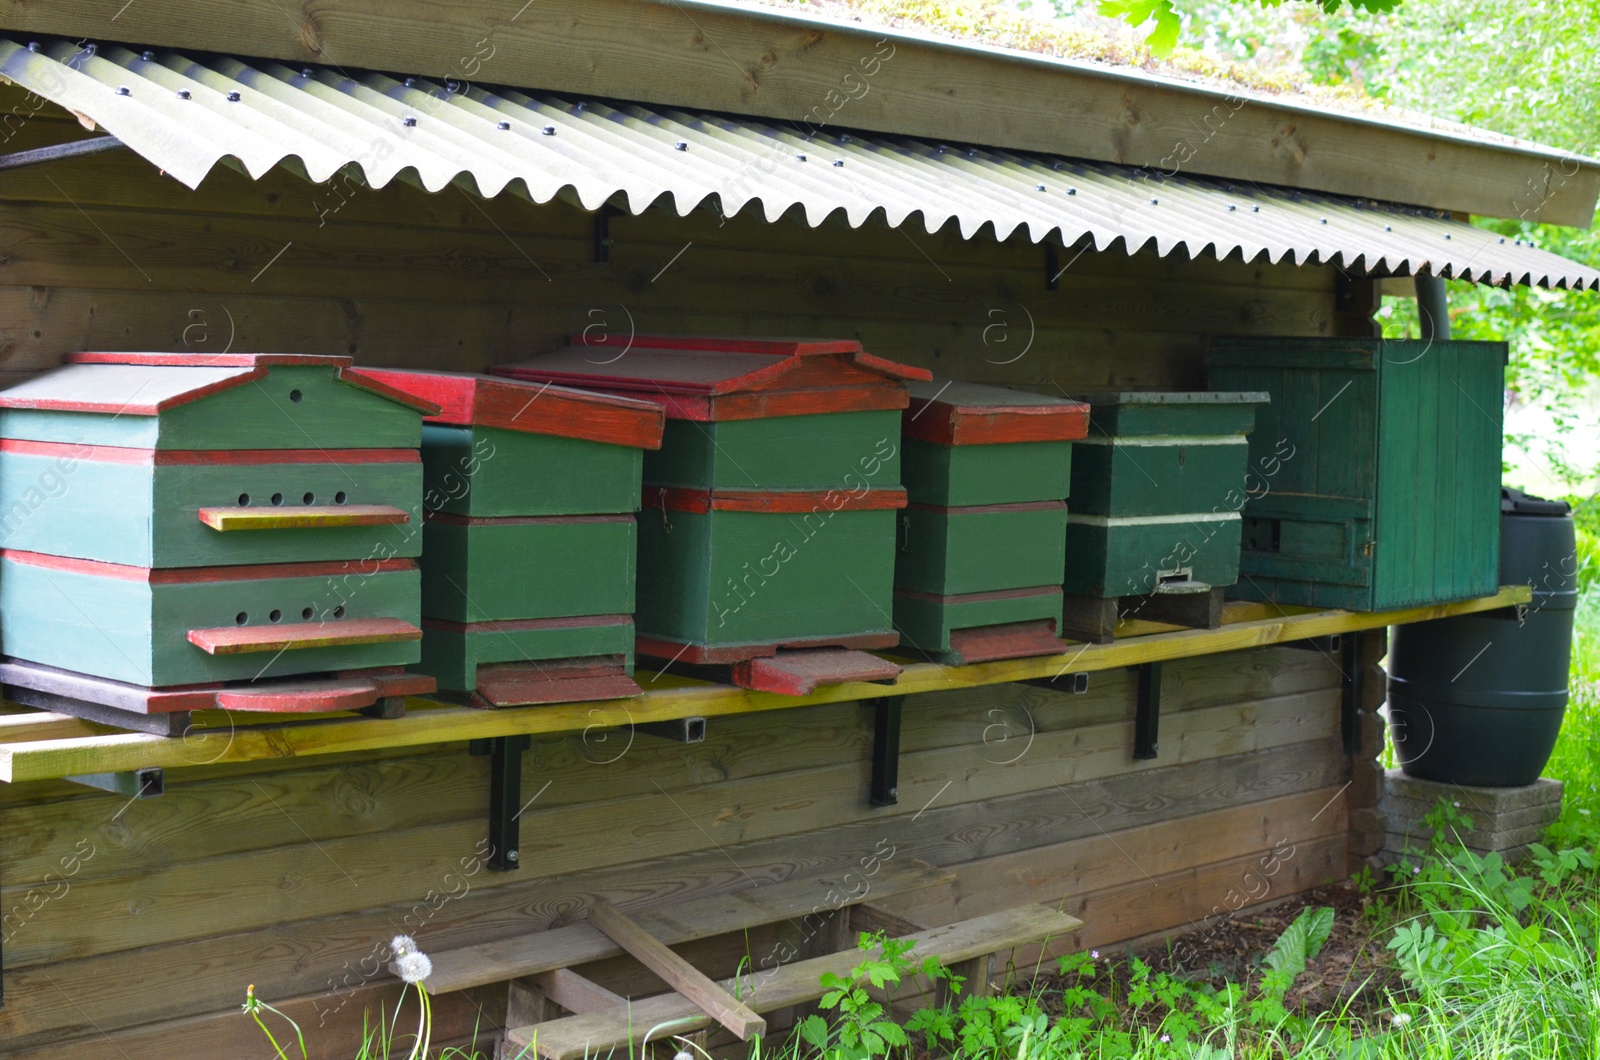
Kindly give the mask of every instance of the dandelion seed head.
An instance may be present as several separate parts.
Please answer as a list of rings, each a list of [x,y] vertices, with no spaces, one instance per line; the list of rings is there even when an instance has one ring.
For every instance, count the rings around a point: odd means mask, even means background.
[[[394,971],[408,984],[420,984],[431,975],[432,969],[431,960],[424,954],[412,951],[397,956],[394,962]]]
[[[1391,1016],[1391,1023],[1397,1026],[1404,1026],[1408,1024],[1412,1018],[1410,1014],[1404,1013],[1396,1013]]]
[[[673,1060],[694,1060],[693,1054],[686,1050],[681,1050],[675,1054]]]
[[[419,952],[419,948],[415,940],[410,936],[401,934],[394,937],[391,942],[391,951],[396,958],[409,954]]]

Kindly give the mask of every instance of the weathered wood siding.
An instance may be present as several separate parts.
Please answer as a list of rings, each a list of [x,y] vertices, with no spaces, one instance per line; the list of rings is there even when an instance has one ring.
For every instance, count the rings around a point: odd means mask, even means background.
[[[865,858],[920,858],[959,871],[954,900],[916,914],[943,922],[1030,901],[1049,902],[1086,921],[1082,935],[1051,942],[1052,953],[1125,939],[1198,920],[1223,908],[1290,894],[1344,874],[1350,847],[1349,762],[1339,749],[1339,671],[1321,653],[1274,648],[1167,664],[1160,759],[1131,760],[1135,680],[1128,670],[1096,674],[1084,696],[1015,686],[912,697],[905,708],[898,806],[867,806],[871,710],[847,703],[711,721],[705,744],[683,745],[616,730],[537,740],[525,760],[521,871],[465,873],[486,832],[487,762],[458,745],[408,755],[196,769],[170,777],[165,797],[137,802],[47,782],[0,790],[0,889],[8,919],[0,1037],[8,1054],[33,1060],[263,1054],[254,1026],[236,1010],[247,983],[301,1020],[329,1057],[359,1029],[361,1009],[394,1002],[387,975],[374,972],[388,936],[405,929],[434,950],[580,919],[590,898],[605,895],[625,908],[846,867]],[[443,1000],[440,1034],[450,1040],[499,1018],[492,996]],[[697,948],[718,974],[731,974],[740,957],[764,957],[777,937],[770,931]],[[596,977],[622,991],[646,984],[601,968]],[[79,869],[63,883],[44,882],[75,851]]]
[[[1016,686],[920,697],[907,704],[898,807],[867,806],[871,714],[859,705],[823,706],[713,721],[706,744],[686,746],[614,731],[538,741],[526,761],[521,872],[464,874],[485,834],[488,764],[457,745],[416,752],[172,771],[165,797],[137,803],[55,782],[0,788],[0,908],[6,910],[0,1052],[20,1060],[268,1055],[256,1029],[236,1009],[247,983],[301,1020],[321,1056],[350,1055],[362,1012],[395,999],[376,963],[386,938],[406,929],[435,949],[574,920],[594,894],[627,908],[842,866],[868,856],[923,859],[960,870],[954,905],[921,914],[951,920],[1030,900],[1057,903],[1089,925],[1051,950],[1102,944],[1196,921],[1218,908],[1313,887],[1377,846],[1375,769],[1340,749],[1338,668],[1320,653],[1277,648],[1168,664],[1159,760],[1132,760],[1133,676],[1098,674],[1083,697]],[[79,348],[284,350],[354,354],[361,363],[471,368],[540,351],[581,329],[859,336],[871,351],[963,378],[1066,389],[1199,387],[1205,334],[1335,334],[1342,318],[1334,270],[1061,251],[1059,289],[1048,290],[1044,247],[915,231],[720,218],[714,211],[612,217],[603,246],[593,218],[564,203],[483,202],[463,191],[314,187],[282,172],[257,182],[224,170],[192,194],[129,154],[116,153],[5,173],[0,189],[0,382],[39,372]],[[492,991],[440,1000],[438,1041],[461,1040],[499,1017]],[[720,972],[779,938],[777,930],[688,948]],[[6,131],[5,151],[59,141],[75,130],[44,112]],[[593,973],[617,990],[648,988],[616,967]],[[1247,874],[1275,851],[1283,866],[1268,880]]]

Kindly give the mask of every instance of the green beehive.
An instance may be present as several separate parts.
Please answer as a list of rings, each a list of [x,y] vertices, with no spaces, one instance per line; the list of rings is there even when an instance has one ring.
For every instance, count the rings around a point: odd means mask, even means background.
[[[1505,343],[1352,339],[1251,338],[1214,340],[1206,356],[1212,385],[1259,388],[1273,395],[1250,442],[1252,487],[1244,512],[1242,579],[1235,592],[1243,598],[1365,611],[1413,606],[1492,594],[1497,585]]]
[[[567,384],[664,403],[668,419],[661,450],[645,455],[639,536],[638,649],[641,654],[683,663],[732,664],[736,683],[795,693],[832,680],[892,676],[899,668],[855,650],[896,644],[891,614],[896,511],[906,504],[900,484],[899,423],[907,398],[903,380],[926,374],[866,355],[857,343],[713,339],[635,336],[624,343],[579,345],[492,371],[537,382]],[[807,649],[831,649],[827,657],[814,653],[791,666],[789,660]]]
[[[472,694],[470,702],[492,707],[637,695],[633,681],[636,522],[643,451],[661,445],[664,413],[658,404],[559,387],[465,373],[368,369],[364,375],[440,406],[423,432],[426,520],[422,566],[423,668],[447,691]]]
[[[903,416],[903,472],[910,504],[901,515],[895,574],[895,621],[904,643],[948,662],[963,663],[1059,652],[1063,646],[1055,634],[1059,623],[1072,440],[1084,437],[1089,413],[1085,404],[995,387],[939,380],[909,383],[911,401]]]
[[[9,657],[7,683],[29,688],[27,664],[57,668],[85,678],[73,686],[90,703],[113,682],[150,689],[395,667],[418,660],[419,580],[414,557],[422,550],[420,411],[431,407],[353,374],[347,357],[265,354],[202,355],[93,353],[0,394],[0,514],[5,533],[0,596],[0,652]],[[150,700],[123,688],[114,692],[119,703]],[[272,690],[274,706],[242,709],[298,709]],[[339,686],[333,699],[349,703],[350,686]]]
[[[1220,622],[1222,590],[1237,580],[1247,441],[1258,406],[1269,398],[1261,392],[1135,392],[1086,395],[1091,408],[1089,431],[1074,452],[1067,545],[1063,628],[1096,640],[1108,640],[1119,618],[1137,617],[1213,627]]]

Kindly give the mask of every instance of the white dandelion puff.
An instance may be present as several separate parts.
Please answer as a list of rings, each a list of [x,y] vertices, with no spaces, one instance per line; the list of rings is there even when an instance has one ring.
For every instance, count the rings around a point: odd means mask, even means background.
[[[432,969],[431,961],[425,954],[413,951],[398,955],[393,963],[394,972],[408,984],[421,984],[431,975]]]
[[[421,952],[415,940],[410,936],[401,934],[394,937],[391,942],[391,952],[397,958],[408,954]]]
[[[1396,1013],[1391,1016],[1391,1022],[1396,1026],[1404,1026],[1411,1022],[1412,1016],[1406,1013]]]

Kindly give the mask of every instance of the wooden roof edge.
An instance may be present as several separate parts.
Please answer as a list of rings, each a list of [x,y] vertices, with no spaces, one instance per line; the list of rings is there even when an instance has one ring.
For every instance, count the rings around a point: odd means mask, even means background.
[[[1588,227],[1600,192],[1600,160],[1463,127],[1431,128],[1385,115],[1355,113],[1248,89],[1232,90],[1132,68],[1049,56],[722,0],[551,0],[511,14],[482,0],[423,7],[408,1],[327,0],[311,18],[289,17],[270,5],[242,8],[231,0],[147,0],[119,12],[95,0],[57,0],[12,11],[7,31],[261,57],[295,63],[339,61],[341,68],[397,71],[435,78],[462,78],[462,40],[483,43],[474,56],[474,81],[778,120],[1050,154],[1400,203],[1446,211]],[[654,57],[649,65],[631,61],[643,49]]]

